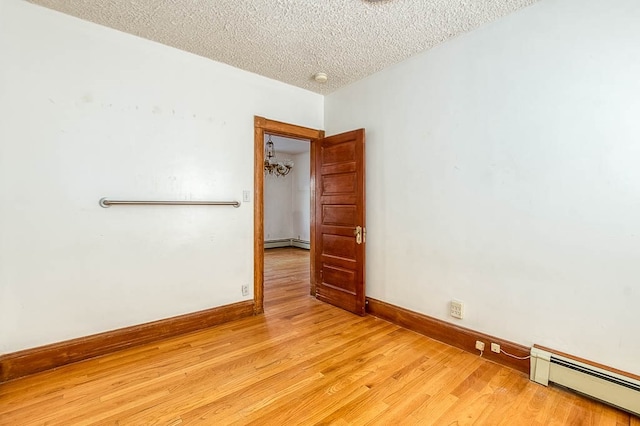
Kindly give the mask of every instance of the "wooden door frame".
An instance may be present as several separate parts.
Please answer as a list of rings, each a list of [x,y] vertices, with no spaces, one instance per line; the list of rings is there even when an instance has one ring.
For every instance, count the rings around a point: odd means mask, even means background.
[[[310,194],[311,198],[310,215],[310,294],[315,296],[315,176],[316,172],[315,159],[315,149],[318,141],[324,137],[324,131],[271,120],[263,117],[254,116],[254,314],[260,314],[264,312],[264,137],[265,133],[310,141]]]

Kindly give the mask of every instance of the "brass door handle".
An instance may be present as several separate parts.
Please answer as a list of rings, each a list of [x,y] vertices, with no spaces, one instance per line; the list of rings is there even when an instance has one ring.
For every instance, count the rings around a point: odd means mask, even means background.
[[[356,228],[354,230],[354,234],[356,238],[356,243],[358,244],[362,244],[363,237],[362,228],[361,226],[356,226]]]

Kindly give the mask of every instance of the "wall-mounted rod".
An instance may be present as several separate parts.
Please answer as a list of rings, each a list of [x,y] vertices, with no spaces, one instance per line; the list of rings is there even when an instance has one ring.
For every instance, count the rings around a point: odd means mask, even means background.
[[[99,201],[100,207],[107,208],[113,205],[229,205],[236,208],[240,207],[240,202],[236,201],[156,201],[126,200],[112,200],[105,198],[101,198]]]

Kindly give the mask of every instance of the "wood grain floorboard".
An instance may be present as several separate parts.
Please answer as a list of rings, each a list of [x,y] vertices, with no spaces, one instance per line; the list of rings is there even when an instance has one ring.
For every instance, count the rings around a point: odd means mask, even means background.
[[[320,302],[309,296],[309,254],[304,249],[268,249],[265,255],[265,314],[130,349],[5,383],[0,385],[0,425],[225,425],[229,424],[282,425],[311,424],[354,425],[468,425],[591,425],[640,426],[638,419],[618,410],[554,387],[546,388],[530,382],[526,375],[370,316],[359,317]]]

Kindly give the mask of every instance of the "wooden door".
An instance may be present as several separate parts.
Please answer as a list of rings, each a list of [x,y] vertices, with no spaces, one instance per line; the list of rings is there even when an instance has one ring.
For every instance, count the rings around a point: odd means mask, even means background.
[[[315,217],[315,244],[316,298],[359,315],[365,315],[365,244],[366,240],[365,217],[365,193],[364,128],[353,131],[320,139],[315,145],[316,176]]]

